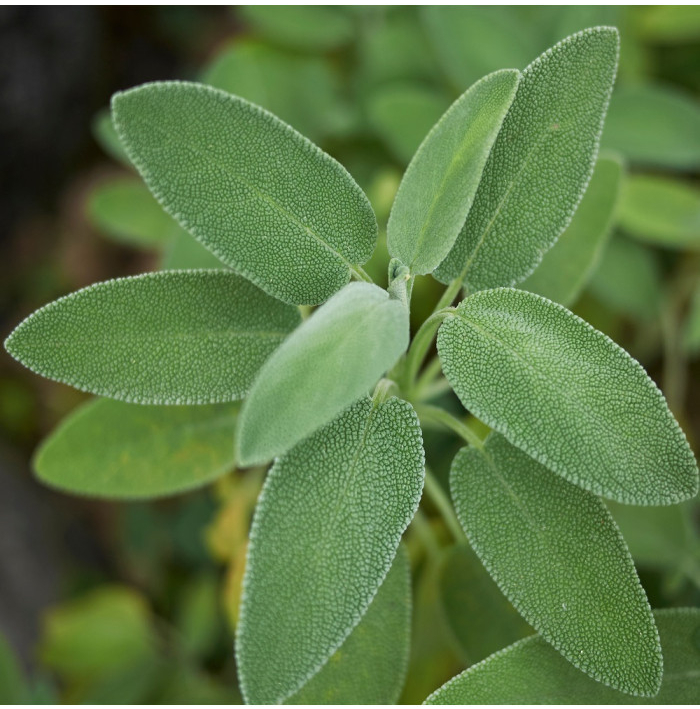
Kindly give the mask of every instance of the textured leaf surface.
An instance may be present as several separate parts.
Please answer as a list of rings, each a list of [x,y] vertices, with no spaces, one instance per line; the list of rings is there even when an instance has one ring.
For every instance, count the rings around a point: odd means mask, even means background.
[[[169,494],[201,486],[223,474],[233,466],[233,440],[238,404],[186,407],[145,406],[104,399],[87,403],[65,419],[41,446],[34,461],[34,466],[40,479],[48,484],[76,493],[117,498],[147,498]]]
[[[537,293],[563,305],[574,303],[597,264],[606,242],[617,201],[621,174],[621,164],[613,158],[600,158],[597,162],[594,172],[585,194],[569,225],[551,249],[545,253],[541,263],[529,277],[520,284],[520,288]]]
[[[474,549],[494,579],[526,620],[571,663],[602,683],[632,694],[652,697],[658,689],[662,672],[661,650],[651,611],[635,570],[631,556],[614,521],[600,499],[562,479],[512,445],[500,434],[491,434],[482,451],[466,447],[459,452],[451,469],[450,484],[456,512]]]
[[[195,404],[223,402],[241,398],[246,394],[260,366],[300,320],[298,310],[271,297],[240,276],[224,271],[179,271],[148,274],[98,283],[64,297],[38,310],[21,323],[6,340],[5,346],[10,354],[38,374],[102,396],[145,404]]]
[[[517,89],[520,74],[514,70],[504,70],[490,75],[475,84],[455,102],[425,138],[411,162],[402,181],[388,222],[387,233],[389,252],[408,266],[414,274],[430,274],[446,257],[459,233],[469,212],[487,159]]]
[[[370,259],[377,237],[376,219],[364,194],[342,166],[272,114],[240,98],[203,85],[181,82],[152,83],[115,95],[112,102],[115,124],[130,156],[152,192],[177,221],[225,263],[274,296],[291,303],[319,304],[348,282],[353,267]]]
[[[620,227],[628,233],[642,240],[668,248],[689,248],[700,249],[700,191],[679,180],[649,175],[633,175],[626,180],[622,192],[618,218]]]
[[[484,169],[484,174],[465,225],[448,257],[436,271],[437,277],[445,283],[461,276],[471,290],[514,284],[529,275],[568,224],[584,192],[594,167],[600,134],[617,67],[618,35],[614,28],[601,27],[583,31],[564,40],[538,58],[524,70],[515,98]]]
[[[390,567],[403,532],[417,508],[423,484],[424,464],[421,433],[416,414],[408,403],[393,398],[379,406],[366,397],[328,425],[278,459],[269,474],[258,503],[252,526],[237,641],[238,665],[243,693],[249,703],[281,702],[295,692],[322,667],[359,622]]]
[[[540,637],[528,638],[500,651],[454,678],[428,698],[426,704],[649,704],[657,705],[674,704],[696,704],[700,691],[700,647],[697,639],[700,632],[700,609],[660,609],[654,612],[662,644],[664,660],[664,677],[659,695],[646,699],[629,696],[594,681],[574,668]]]
[[[696,495],[698,488],[698,470],[692,451],[660,392],[639,363],[615,343],[563,307],[537,295],[512,289],[496,289],[470,295],[442,325],[438,337],[438,348],[445,374],[465,407],[520,448],[568,480],[588,490],[624,503],[654,505],[671,504]]]
[[[284,703],[288,704],[393,704],[397,702],[405,678],[410,642],[411,598],[411,583],[409,559],[405,549],[401,546],[386,577],[362,619],[339,648],[317,674],[298,692]]]
[[[285,451],[323,425],[327,423],[368,392],[406,349],[409,335],[408,314],[401,301],[390,299],[386,291],[367,283],[352,283],[342,290],[304,322],[262,368],[243,407],[239,421],[239,462],[244,465],[263,462]]]
[[[700,165],[700,104],[685,93],[672,88],[651,84],[632,84],[615,91],[602,140],[603,147],[619,151],[632,162],[641,165],[675,169],[692,170]]]

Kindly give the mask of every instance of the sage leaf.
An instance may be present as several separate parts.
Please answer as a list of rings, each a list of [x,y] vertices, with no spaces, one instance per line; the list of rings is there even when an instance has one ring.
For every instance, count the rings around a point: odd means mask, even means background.
[[[447,256],[463,225],[468,214],[488,156],[515,95],[520,75],[516,70],[504,70],[492,74],[477,82],[456,101],[426,136],[405,172],[388,221],[387,234],[389,252],[409,267],[412,273],[424,275],[432,272]]]
[[[515,284],[529,275],[568,224],[585,190],[592,173],[603,123],[617,67],[618,33],[614,28],[596,27],[570,36],[543,54],[524,70],[515,98],[487,162],[469,216],[450,254],[435,272],[441,282],[463,279],[470,291]]]
[[[700,608],[674,608],[654,611],[664,655],[664,676],[659,694],[651,698],[631,697],[592,680],[571,666],[541,637],[526,638],[498,652],[449,681],[426,700],[426,704],[641,704],[665,705],[696,704],[700,692],[700,676],[697,670],[700,660],[700,651],[697,640],[700,629]]]
[[[399,550],[387,575],[362,619],[318,673],[295,694],[287,700],[285,704],[384,704],[395,704],[399,697],[406,673],[410,642],[411,600],[411,583],[409,558],[404,547],[399,545]]]
[[[622,170],[620,162],[613,158],[599,158],[586,192],[569,225],[551,249],[545,253],[543,259],[532,274],[520,284],[520,288],[542,295],[565,306],[575,302],[595,269],[607,240],[617,201]]]
[[[225,269],[224,264],[220,261],[207,249],[186,231],[179,229],[178,233],[170,243],[164,249],[160,265],[162,270],[203,269]]]
[[[112,498],[151,498],[171,494],[201,486],[220,476],[233,467],[233,440],[238,404],[224,404],[205,406],[145,406],[101,398],[83,405],[61,422],[59,426],[41,445],[34,460],[34,467],[40,480],[48,484],[73,493]]]
[[[332,422],[275,461],[259,499],[252,526],[236,645],[240,682],[245,700],[250,703],[280,703],[299,690],[331,657],[362,618],[389,569],[402,534],[416,510],[423,486],[424,462],[421,432],[416,414],[408,403],[394,398],[380,404],[365,397]]]
[[[409,329],[407,310],[399,300],[391,299],[384,289],[366,283],[353,283],[345,287],[305,321],[263,366],[241,411],[237,440],[239,448],[238,462],[243,465],[262,463],[285,451],[331,420],[369,391],[402,354],[408,345]]]
[[[151,83],[115,95],[112,102],[115,125],[128,153],[154,195],[178,222],[226,264],[273,296],[294,304],[319,304],[348,282],[352,272],[372,255],[377,236],[376,220],[367,198],[342,166],[270,113],[242,99],[204,85],[182,82]]]
[[[125,150],[118,135],[117,134],[113,124],[109,109],[105,108],[99,111],[93,118],[91,127],[93,136],[105,153],[119,162],[128,167],[133,169]]]
[[[497,650],[534,632],[503,595],[478,558],[469,546],[461,544],[451,547],[440,560],[439,579],[441,605],[453,635],[464,659],[470,665],[478,662]]]
[[[438,334],[438,348],[445,375],[466,408],[521,449],[574,484],[622,503],[649,505],[671,504],[694,496],[698,490],[698,468],[688,443],[661,393],[638,362],[607,337],[558,304],[531,293],[505,288],[476,293],[467,298],[443,323]]]
[[[569,483],[509,443],[502,435],[490,434],[483,449],[463,448],[454,460],[450,476],[450,485],[456,512],[474,550],[507,597],[530,624],[572,664],[600,682],[633,695],[652,696],[658,691],[662,673],[661,650],[652,614],[627,547],[613,519],[599,498]]]
[[[140,404],[199,404],[224,402],[242,398],[247,393],[260,366],[300,321],[298,309],[274,299],[243,278],[227,271],[170,271],[112,280],[89,286],[40,308],[21,323],[6,340],[5,347],[13,357],[38,374],[98,395]]]
[[[624,183],[618,217],[618,224],[623,231],[645,242],[672,249],[700,249],[700,191],[685,183],[671,178],[637,174],[629,177]]]

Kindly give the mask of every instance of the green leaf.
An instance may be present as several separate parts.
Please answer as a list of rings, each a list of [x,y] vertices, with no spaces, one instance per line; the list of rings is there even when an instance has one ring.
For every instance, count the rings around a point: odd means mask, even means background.
[[[180,228],[179,232],[166,248],[161,261],[161,270],[198,269],[221,269],[226,268],[222,262],[192,236]]]
[[[243,278],[227,271],[180,271],[155,273],[103,282],[87,287],[40,308],[21,323],[6,340],[5,347],[13,357],[38,374],[102,396],[143,404],[199,404],[231,401],[245,396],[260,366],[300,321],[298,310],[272,298]]]
[[[407,348],[409,335],[408,312],[399,300],[390,299],[386,291],[368,283],[353,283],[345,287],[301,325],[263,366],[241,411],[238,430],[239,463],[246,465],[261,463],[285,451],[335,417],[370,390]]]
[[[696,5],[680,6],[676,5],[670,6],[659,5],[655,6],[637,7],[635,14],[635,29],[645,40],[653,42],[675,44],[696,40],[700,38],[700,6]]]
[[[520,76],[516,70],[504,70],[490,75],[476,83],[455,102],[424,139],[406,171],[395,200],[387,226],[389,252],[408,266],[414,274],[430,274],[449,253],[467,217],[487,159],[515,94]]]
[[[399,551],[385,579],[360,622],[322,668],[301,690],[284,702],[288,704],[384,704],[395,704],[399,697],[406,673],[410,642],[411,600],[411,583],[409,559],[404,547],[400,546]]]
[[[226,404],[203,406],[145,406],[104,399],[87,403],[61,422],[59,426],[42,444],[33,463],[38,476],[45,483],[75,493],[114,498],[150,498],[174,493],[202,486],[220,476],[233,467],[233,440],[238,404]]]
[[[631,557],[614,520],[599,498],[567,482],[512,445],[500,434],[491,434],[482,450],[463,448],[453,462],[450,484],[457,515],[472,546],[496,582],[526,620],[572,664],[600,682],[634,695],[653,696],[658,691],[663,668],[658,636],[646,596],[640,584]]]
[[[700,283],[698,283],[693,294],[683,328],[682,342],[684,350],[691,356],[696,356],[700,351]]]
[[[665,399],[639,363],[615,343],[561,306],[534,294],[512,289],[495,289],[470,295],[442,325],[438,337],[438,348],[445,375],[465,407],[485,423],[503,434],[508,440],[569,481],[598,494],[624,503],[648,505],[671,504],[694,496],[698,490],[698,471],[694,456]]]
[[[155,196],[178,222],[226,264],[274,296],[294,304],[314,304],[322,302],[347,283],[356,266],[370,259],[377,237],[376,219],[364,194],[342,166],[273,115],[247,101],[203,85],[181,82],[152,83],[115,95],[112,102],[115,124],[130,156]]]
[[[465,660],[470,664],[476,663],[502,647],[532,633],[532,628],[527,624],[503,595],[478,558],[468,545],[455,545],[449,549],[441,559],[439,573],[441,604],[455,639]]]
[[[0,704],[6,705],[23,704],[29,693],[26,680],[21,667],[10,644],[8,639],[0,632]]]
[[[659,177],[651,175],[631,175],[625,182],[622,190],[618,218],[619,228],[641,240],[667,248],[687,248],[700,249],[700,192],[685,182],[666,177]]]
[[[392,564],[401,535],[416,511],[423,485],[424,463],[421,433],[416,414],[408,403],[394,398],[381,404],[364,397],[341,416],[275,461],[261,494],[252,526],[237,639],[237,660],[243,694],[249,703],[281,703],[302,687],[329,659],[359,622]]]
[[[632,84],[616,90],[610,108],[602,141],[603,147],[619,151],[634,164],[673,169],[692,170],[700,166],[700,104],[684,92],[668,87],[652,84]]]
[[[352,39],[355,31],[352,18],[345,8],[336,6],[253,6],[249,5],[237,8],[246,22],[265,38],[291,48],[309,52],[322,52],[342,47]]]
[[[109,109],[104,108],[95,115],[92,122],[92,130],[93,136],[105,153],[128,167],[133,168],[119,137],[114,127]]]
[[[542,295],[554,301],[567,306],[576,301],[598,263],[606,242],[617,202],[622,166],[618,160],[611,158],[599,158],[587,190],[569,225],[551,249],[545,253],[542,261],[532,274],[520,284],[520,288]]]
[[[377,90],[369,97],[367,104],[368,119],[377,134],[385,143],[394,156],[403,164],[408,164],[423,139],[431,128],[449,106],[449,100],[443,93],[418,85],[400,83],[387,86]]]
[[[574,34],[543,54],[524,70],[515,98],[488,160],[468,218],[451,252],[435,273],[444,283],[460,277],[473,290],[514,284],[530,274],[569,223],[592,174],[604,118],[617,67],[618,33],[614,28],[598,27]]]
[[[136,177],[120,177],[98,186],[90,196],[87,207],[89,217],[95,227],[115,240],[149,248],[158,248],[170,241],[181,231],[180,227],[165,211],[144,185],[142,181]]]
[[[694,608],[656,610],[654,614],[659,630],[664,658],[664,676],[660,692],[650,699],[633,698],[592,680],[572,667],[547,643],[540,637],[527,638],[495,654],[449,681],[426,700],[426,704],[649,704],[657,705],[696,704],[700,689],[700,676],[697,670],[700,659],[700,609]]]

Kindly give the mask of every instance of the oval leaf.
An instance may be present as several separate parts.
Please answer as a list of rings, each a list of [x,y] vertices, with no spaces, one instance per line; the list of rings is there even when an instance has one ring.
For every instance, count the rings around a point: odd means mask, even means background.
[[[543,54],[524,70],[515,98],[484,169],[483,177],[467,220],[451,252],[435,273],[444,283],[461,277],[472,290],[515,284],[531,272],[568,224],[585,190],[594,166],[600,135],[617,67],[618,33],[614,28],[598,27],[572,35]]]
[[[226,264],[274,296],[291,303],[315,304],[322,302],[348,282],[355,265],[364,263],[372,255],[377,235],[376,220],[367,198],[343,167],[300,134],[268,112],[240,98],[203,85],[180,82],[152,83],[115,95],[112,102],[115,125],[131,159],[156,197],[177,221]]]
[[[439,331],[438,348],[444,372],[465,408],[550,469],[583,488],[621,502],[633,504],[671,504],[693,496],[698,492],[698,470],[692,451],[660,392],[639,363],[610,339],[561,306],[539,296],[515,289],[496,289],[471,295],[445,321]]]
[[[272,298],[243,278],[227,271],[175,271],[149,274],[98,283],[64,297],[38,310],[21,323],[6,340],[5,347],[12,356],[38,374],[102,396],[143,404],[199,404],[231,401],[245,396],[260,366],[300,321],[298,310]]]
[[[390,299],[387,292],[376,286],[364,283],[354,283],[348,285],[312,315],[264,365],[241,411],[238,439],[239,451],[238,461],[243,465],[262,463],[283,452],[331,420],[369,391],[407,348],[409,334],[408,313],[399,300]]]
[[[497,434],[490,435],[483,449],[465,448],[458,453],[451,470],[450,485],[457,514],[473,548],[499,586],[526,620],[572,664],[604,684],[635,695],[652,696],[658,691],[662,672],[661,650],[651,611],[637,576],[631,556],[614,521],[600,499],[560,478]]]
[[[399,551],[386,577],[362,619],[339,648],[316,675],[298,692],[288,699],[284,704],[356,704],[395,704],[399,697],[406,673],[410,641],[411,603],[411,583],[409,558],[404,547],[400,546]]]
[[[337,419],[277,460],[267,478],[253,519],[237,639],[237,655],[242,691],[248,703],[276,703],[291,696],[322,667],[360,621],[390,567],[403,532],[415,513],[423,486],[424,464],[421,431],[414,411],[408,403],[394,398],[381,405],[365,397]]]
[[[456,101],[427,135],[407,168],[395,200],[387,226],[388,252],[408,266],[414,274],[430,274],[447,256],[467,217],[487,159],[516,91],[520,75],[516,70],[503,70],[492,74],[477,82]]]
[[[696,704],[700,691],[700,675],[697,670],[700,663],[700,649],[697,639],[700,633],[700,609],[694,608],[656,610],[654,614],[659,631],[664,659],[664,676],[660,692],[650,699],[633,698],[592,680],[574,668],[540,637],[527,638],[493,655],[454,678],[426,699],[426,704],[635,704],[671,705]]]
[[[59,426],[41,445],[33,462],[39,478],[45,483],[75,493],[114,498],[151,498],[199,487],[220,476],[233,467],[233,440],[238,404],[188,407],[184,406],[170,407],[136,405],[107,399],[86,403],[61,422]]]

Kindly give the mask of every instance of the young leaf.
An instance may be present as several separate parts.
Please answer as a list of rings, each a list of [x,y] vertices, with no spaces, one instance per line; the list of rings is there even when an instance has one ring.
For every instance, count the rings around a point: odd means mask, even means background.
[[[542,295],[565,306],[575,302],[596,266],[607,239],[616,204],[622,169],[620,162],[616,159],[603,157],[598,160],[586,192],[569,225],[551,249],[545,253],[542,261],[531,275],[520,284],[520,288]]]
[[[183,82],[152,83],[115,95],[112,102],[115,124],[130,157],[155,196],[178,222],[226,264],[275,297],[295,304],[314,304],[322,302],[347,283],[353,270],[370,258],[377,238],[376,220],[365,195],[342,166],[272,114],[240,98],[203,85]]]
[[[199,404],[231,401],[245,396],[260,366],[300,321],[298,310],[271,297],[243,278],[227,271],[171,271],[118,279],[95,284],[64,297],[36,311],[21,323],[6,340],[5,347],[12,356],[36,373],[98,395],[141,404]]]
[[[640,239],[667,248],[685,248],[700,249],[700,192],[684,182],[677,180],[649,175],[633,175],[626,180],[622,191],[618,219],[619,226],[627,233]]]
[[[442,557],[439,569],[439,577],[441,604],[452,632],[468,664],[473,664],[483,659],[493,652],[533,632],[532,628],[527,624],[503,595],[478,558],[468,545],[455,545]]]
[[[178,233],[165,249],[160,264],[162,270],[203,269],[224,269],[225,265],[192,236],[180,228]]]
[[[112,157],[130,168],[134,168],[131,164],[124,148],[115,130],[109,110],[105,108],[99,111],[94,117],[92,121],[92,132],[95,139],[106,154]]]
[[[233,467],[233,440],[238,404],[185,407],[168,407],[136,405],[107,399],[88,402],[61,422],[59,426],[41,445],[33,463],[38,476],[43,482],[74,493],[116,498],[150,498],[175,493],[204,485]]]
[[[485,163],[515,94],[520,76],[516,70],[503,70],[492,74],[477,82],[456,101],[427,135],[407,168],[392,209],[387,228],[387,235],[389,252],[408,266],[413,274],[427,274],[432,272],[448,254],[469,212]]]
[[[664,705],[696,704],[700,691],[700,675],[697,670],[700,662],[700,651],[697,640],[700,629],[700,608],[675,608],[654,611],[654,615],[658,626],[664,658],[664,675],[660,692],[650,699],[631,697],[593,680],[577,670],[539,636],[522,640],[498,652],[452,679],[428,698],[426,704],[641,704]]]
[[[286,700],[284,704],[360,704],[396,704],[405,678],[410,642],[411,600],[411,583],[409,559],[404,547],[400,546],[391,568],[362,619],[339,648],[316,675],[295,694]]]
[[[618,33],[614,28],[598,27],[572,35],[543,54],[524,70],[515,98],[488,160],[468,218],[451,252],[435,273],[444,283],[460,277],[473,290],[514,284],[529,275],[568,224],[585,190],[593,169],[604,118],[616,71],[618,48]]]
[[[532,293],[506,288],[480,292],[468,297],[442,325],[438,337],[438,349],[446,376],[465,408],[550,469],[583,488],[624,503],[648,505],[671,504],[694,496],[698,490],[698,468],[690,447],[661,393],[638,362],[612,341],[560,305]]]
[[[241,411],[237,439],[239,464],[246,465],[261,463],[285,451],[331,420],[369,391],[406,349],[409,335],[408,312],[399,300],[390,299],[386,291],[368,283],[354,283],[348,285],[305,321],[274,355],[263,366]]]
[[[527,621],[572,664],[600,682],[630,694],[653,697],[659,689],[662,672],[661,650],[651,611],[626,546],[613,519],[600,499],[564,480],[510,444],[503,436],[492,433],[482,450],[463,448],[455,458],[449,479],[456,512],[475,551],[501,589]]]
[[[394,398],[380,405],[365,397],[337,419],[275,461],[261,494],[252,526],[236,647],[241,686],[248,703],[280,703],[299,690],[329,659],[360,621],[391,565],[402,534],[416,510],[423,486],[424,464],[421,433],[416,414],[408,403]]]

